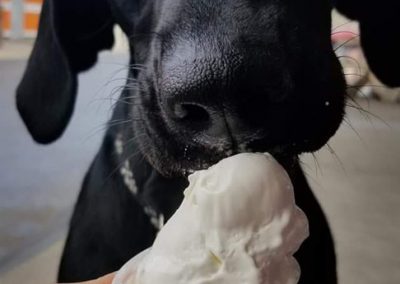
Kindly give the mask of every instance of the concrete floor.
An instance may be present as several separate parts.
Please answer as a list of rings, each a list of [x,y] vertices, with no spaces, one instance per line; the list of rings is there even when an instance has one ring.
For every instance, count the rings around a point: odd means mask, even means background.
[[[103,86],[104,82],[109,81],[121,67],[124,57],[107,55],[101,57],[101,64],[95,69],[81,76],[80,93],[74,118],[66,133],[60,141],[48,147],[38,146],[31,141],[15,111],[13,97],[13,91],[21,74],[25,62],[23,58],[3,59],[0,52],[0,167],[0,284],[35,283],[54,283],[59,258],[63,244],[67,221],[84,173],[96,151],[102,135],[102,126],[109,114],[111,86]],[[327,213],[333,228],[338,251],[340,284],[400,284],[400,106],[372,102],[358,101],[366,111],[359,111],[353,108],[347,110],[347,120],[351,127],[346,122],[329,144],[335,153],[326,148],[317,153],[316,160],[310,155],[303,156],[304,166],[314,189]]]
[[[329,143],[331,150],[327,147],[317,154],[317,162],[309,155],[304,157],[305,168],[313,188],[328,215],[336,239],[339,262],[340,284],[400,284],[400,146],[400,106],[380,103],[375,101],[368,102],[358,101],[365,110],[371,113],[361,112],[352,108],[347,109],[347,119],[348,123],[344,123],[339,132]]]
[[[115,89],[124,83],[126,55],[122,55],[118,52],[102,54],[100,61],[96,68],[80,76],[79,93],[74,115],[64,135],[56,143],[46,146],[35,144],[27,132],[16,110],[14,97],[15,89],[22,75],[31,46],[30,41],[18,42],[7,41],[0,51],[0,187],[0,284],[3,275],[31,257],[44,250],[55,241],[64,237],[69,217],[84,175],[95,155],[102,139],[105,123],[111,114],[112,107],[118,94]],[[49,261],[56,266],[58,260],[46,261],[44,272],[50,270]],[[47,282],[30,280],[30,283],[45,283]],[[5,283],[24,283],[15,281]]]

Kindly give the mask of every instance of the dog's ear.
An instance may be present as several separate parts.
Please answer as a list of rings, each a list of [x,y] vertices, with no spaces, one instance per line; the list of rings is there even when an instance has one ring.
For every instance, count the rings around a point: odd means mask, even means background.
[[[361,42],[366,58],[371,69],[380,80],[387,85],[393,87],[400,86],[400,74],[399,70],[400,66],[400,23],[399,19],[400,11],[400,1],[396,0],[365,1],[363,0],[335,0],[335,5],[338,11],[350,18],[359,21],[360,25],[360,32]]]
[[[59,138],[65,129],[72,115],[77,91],[77,74],[91,67],[97,61],[97,53],[101,50],[111,48],[114,42],[113,33],[113,21],[110,9],[108,5],[108,0],[45,0],[42,9],[37,38],[22,80],[17,89],[17,108],[34,140],[40,143],[49,143]]]

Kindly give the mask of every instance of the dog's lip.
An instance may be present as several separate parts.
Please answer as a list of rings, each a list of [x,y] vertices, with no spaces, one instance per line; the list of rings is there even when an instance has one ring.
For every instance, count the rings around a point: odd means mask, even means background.
[[[267,153],[272,155],[285,169],[285,170],[289,171],[292,166],[298,159],[298,155],[294,154],[287,154],[276,152],[272,150],[266,151],[259,150],[255,150],[250,148],[246,148],[241,151],[234,151],[231,149],[226,151],[222,154],[220,158],[215,161],[201,161],[195,169],[191,167],[186,168],[182,168],[182,172],[185,177],[187,177],[197,171],[204,170],[219,162],[224,159],[238,154],[245,153]]]

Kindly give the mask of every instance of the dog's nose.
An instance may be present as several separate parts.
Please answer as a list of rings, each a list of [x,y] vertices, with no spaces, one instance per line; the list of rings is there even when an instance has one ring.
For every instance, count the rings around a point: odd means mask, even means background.
[[[174,128],[189,131],[194,131],[210,137],[219,138],[226,136],[228,131],[224,115],[219,111],[213,105],[202,102],[187,101],[176,98],[173,98],[167,107],[168,109],[167,114]]]
[[[247,119],[256,115],[241,114],[244,110],[255,109],[249,97],[244,101],[242,94],[248,86],[248,80],[241,75],[243,70],[242,58],[235,56],[227,58],[221,56],[216,58],[196,58],[182,62],[177,62],[169,58],[163,64],[158,82],[158,91],[161,107],[169,127],[177,133],[193,133],[197,136],[220,141],[227,141],[244,136],[251,130]]]

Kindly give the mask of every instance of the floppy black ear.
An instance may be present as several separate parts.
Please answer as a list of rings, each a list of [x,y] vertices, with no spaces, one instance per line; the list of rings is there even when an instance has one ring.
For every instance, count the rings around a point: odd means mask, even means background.
[[[39,26],[38,35],[25,72],[21,82],[17,89],[17,108],[34,140],[40,143],[49,143],[59,138],[67,126],[73,111],[77,88],[77,74],[91,67],[97,61],[97,53],[101,50],[111,48],[113,44],[113,21],[110,9],[108,5],[108,0],[44,0]]]
[[[382,0],[376,1],[354,0],[336,0],[335,7],[343,14],[350,18],[360,22],[360,29],[361,43],[370,68],[381,81],[387,85],[393,87],[400,86],[400,19],[400,0]]]

